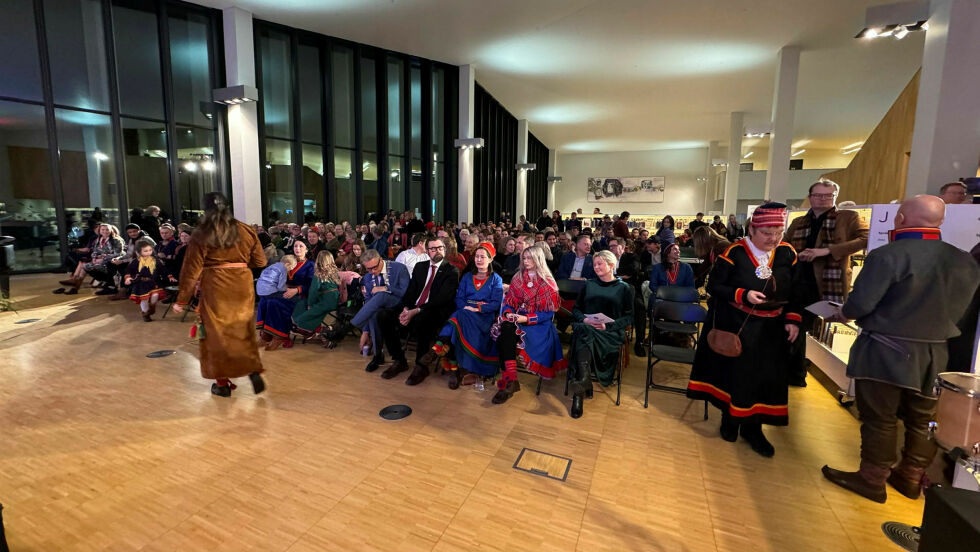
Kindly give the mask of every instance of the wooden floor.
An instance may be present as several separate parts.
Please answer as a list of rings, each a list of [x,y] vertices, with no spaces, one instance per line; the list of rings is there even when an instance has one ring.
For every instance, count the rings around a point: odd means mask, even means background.
[[[76,297],[50,295],[56,276],[20,277],[13,282],[19,313],[0,313],[0,493],[9,544],[14,551],[136,550],[319,551],[711,551],[898,551],[881,533],[880,524],[890,520],[919,524],[923,505],[892,492],[884,506],[859,498],[824,481],[818,469],[825,463],[849,469],[858,465],[858,423],[819,385],[790,390],[791,426],[766,430],[778,453],[771,459],[760,458],[742,442],[731,444],[719,439],[717,410],[707,422],[701,420],[702,407],[679,396],[655,392],[649,409],[642,408],[644,361],[633,357],[621,407],[601,391],[587,404],[584,418],[572,420],[559,381],[547,382],[540,397],[533,396],[533,378],[521,375],[523,390],[505,405],[491,405],[492,391],[448,390],[444,377],[431,377],[415,388],[365,372],[353,338],[331,352],[313,345],[264,354],[269,391],[255,397],[245,379],[231,400],[209,395],[209,382],[201,379],[186,324],[173,319],[143,323],[131,302],[110,303],[85,289]],[[524,447],[572,459],[566,482],[513,469]],[[415,413],[400,421],[383,421],[377,414],[385,405],[408,403]],[[174,348],[178,354],[158,359],[144,358],[147,352]],[[37,323],[15,325],[25,318],[41,318]]]

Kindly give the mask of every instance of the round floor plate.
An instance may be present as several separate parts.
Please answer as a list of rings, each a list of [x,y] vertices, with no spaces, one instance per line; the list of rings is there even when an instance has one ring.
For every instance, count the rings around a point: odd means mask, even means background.
[[[30,319],[25,319],[18,321],[15,322],[15,324],[24,324],[33,323],[41,320],[38,318],[28,318]]]
[[[897,522],[884,522],[881,527],[885,535],[895,544],[907,551],[912,552],[917,552],[920,538],[919,532],[919,528],[909,525]]]
[[[379,412],[380,417],[386,420],[398,420],[407,417],[412,413],[412,409],[406,405],[392,405],[384,408]]]
[[[159,350],[150,353],[145,356],[148,358],[159,358],[175,354],[177,352],[174,350]]]

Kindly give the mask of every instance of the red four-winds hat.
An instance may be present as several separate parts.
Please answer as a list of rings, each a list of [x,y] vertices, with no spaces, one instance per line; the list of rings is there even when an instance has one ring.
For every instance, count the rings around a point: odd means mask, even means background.
[[[490,242],[482,242],[478,244],[477,249],[482,248],[486,250],[492,260],[495,257],[496,253],[494,245]]]

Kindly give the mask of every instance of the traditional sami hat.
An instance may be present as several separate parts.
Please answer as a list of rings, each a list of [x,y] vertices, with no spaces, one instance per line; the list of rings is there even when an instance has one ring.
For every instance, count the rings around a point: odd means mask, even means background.
[[[478,244],[477,249],[482,248],[486,250],[492,260],[496,256],[496,252],[495,248],[491,242],[482,242]]]
[[[757,207],[753,213],[750,224],[754,227],[762,227],[785,226],[786,222],[787,210],[786,205],[781,203],[771,202]]]

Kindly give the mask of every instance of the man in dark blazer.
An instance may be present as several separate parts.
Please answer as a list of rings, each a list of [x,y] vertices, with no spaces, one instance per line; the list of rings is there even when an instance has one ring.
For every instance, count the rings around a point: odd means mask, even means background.
[[[418,385],[429,375],[428,367],[418,362],[429,350],[441,329],[455,308],[455,297],[459,279],[458,270],[444,259],[445,245],[440,237],[427,240],[426,247],[430,260],[418,262],[414,268],[411,280],[400,305],[379,311],[378,323],[385,345],[392,358],[392,363],[382,374],[382,378],[389,379],[409,369],[401,343],[401,328],[406,328],[416,337],[416,359],[414,368],[406,381],[406,385]]]
[[[592,243],[591,237],[587,234],[581,234],[576,237],[574,250],[564,255],[561,259],[555,278],[558,279],[592,279],[596,278],[593,266],[592,255],[589,253],[591,249]]]
[[[383,261],[376,250],[369,249],[361,255],[361,263],[366,272],[362,280],[363,294],[365,303],[350,322],[363,331],[369,331],[373,342],[374,356],[364,370],[372,373],[384,363],[381,334],[378,325],[378,315],[381,311],[400,305],[408,287],[410,278],[406,268],[402,264]]]

